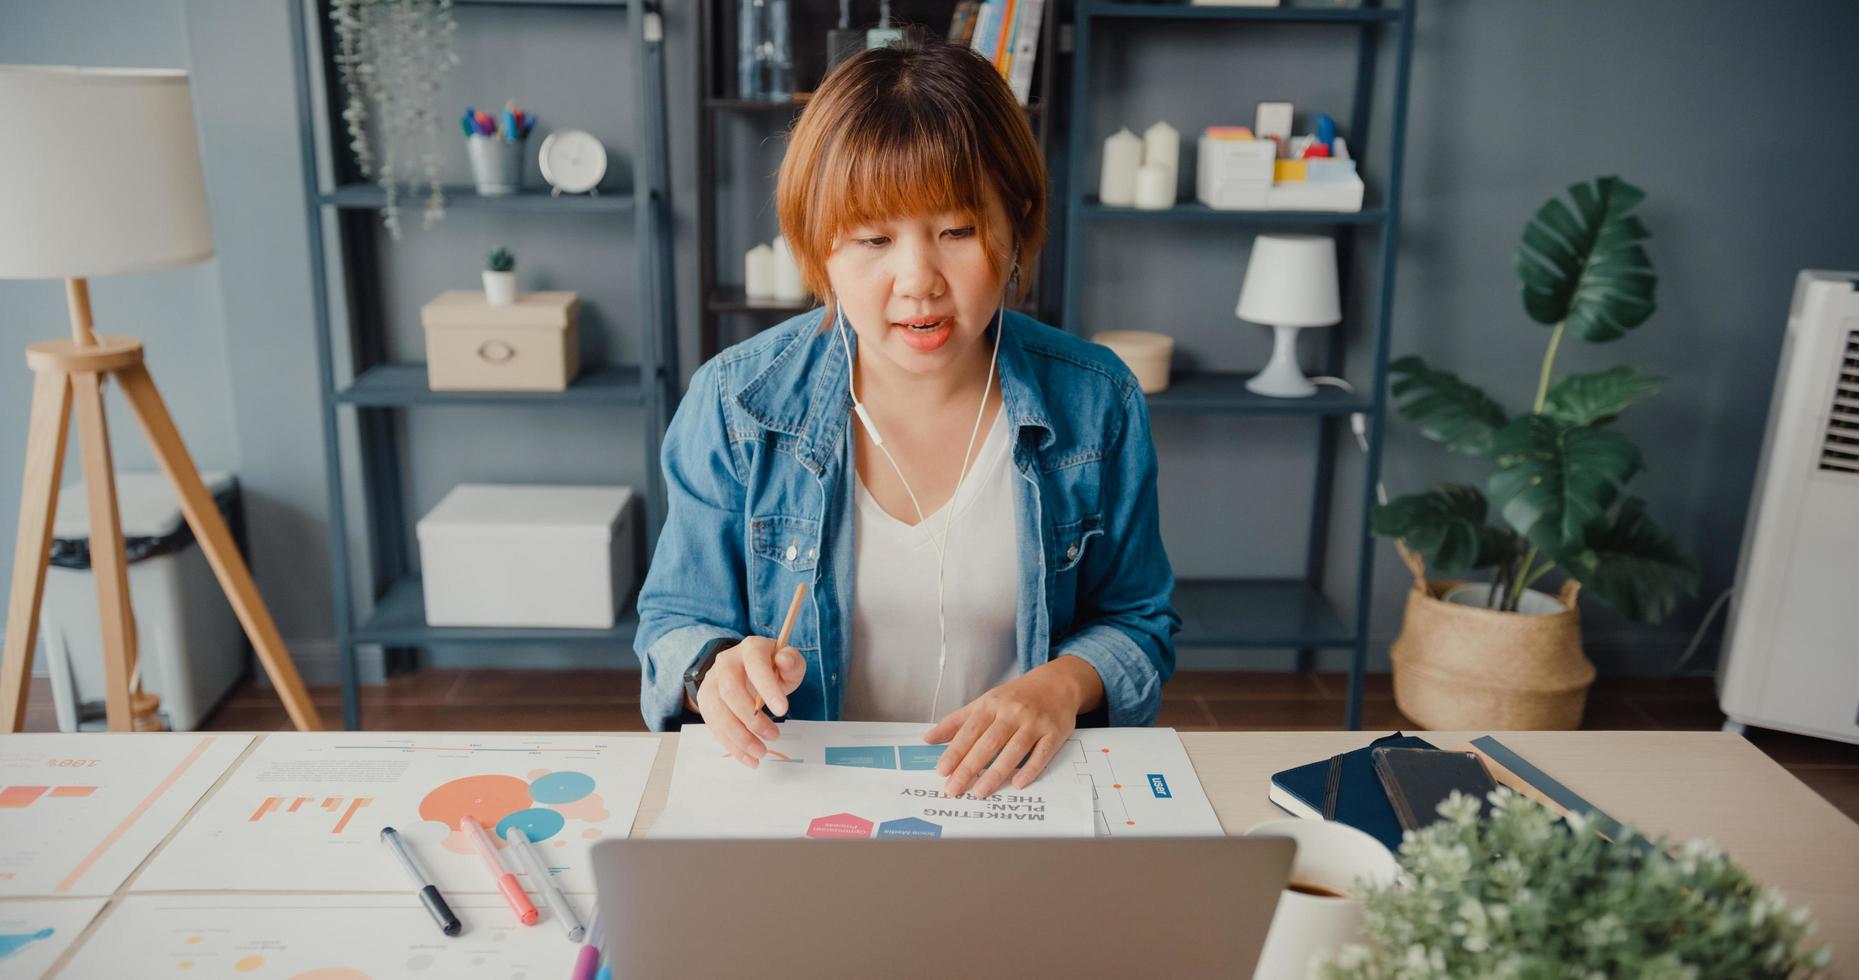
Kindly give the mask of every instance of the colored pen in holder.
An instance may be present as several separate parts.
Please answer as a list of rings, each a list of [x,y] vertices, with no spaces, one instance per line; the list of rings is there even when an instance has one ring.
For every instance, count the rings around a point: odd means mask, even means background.
[[[482,196],[502,196],[517,193],[522,182],[527,137],[539,117],[519,111],[511,101],[500,113],[494,114],[468,106],[460,121],[467,143],[468,156],[476,190]]]
[[[525,925],[534,925],[539,919],[539,913],[531,902],[515,875],[506,869],[498,856],[495,845],[485,828],[473,816],[464,816],[461,823],[473,847],[485,864],[500,891],[520,922]]]

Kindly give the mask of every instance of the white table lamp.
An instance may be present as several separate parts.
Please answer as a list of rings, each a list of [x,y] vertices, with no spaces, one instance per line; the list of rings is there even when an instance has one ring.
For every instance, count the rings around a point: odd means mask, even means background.
[[[1309,397],[1317,388],[1302,373],[1296,357],[1296,331],[1302,328],[1334,325],[1341,317],[1334,239],[1320,235],[1260,235],[1255,239],[1236,308],[1237,318],[1274,327],[1274,349],[1265,370],[1246,382],[1246,388],[1257,394],[1274,397]]]
[[[90,552],[100,607],[109,727],[114,730],[151,727],[157,700],[133,691],[136,640],[102,391],[107,380],[117,381],[178,496],[183,513],[297,728],[310,731],[322,726],[267,609],[143,362],[143,345],[132,337],[94,335],[87,277],[169,269],[201,262],[214,254],[188,80],[185,71],[0,66],[0,106],[4,106],[10,137],[0,141],[0,279],[65,279],[72,338],[29,345],[26,361],[36,376],[26,450],[25,473],[0,675],[0,730],[20,731],[23,722],[69,419],[75,407],[90,518]],[[196,358],[201,370],[215,370],[217,358]]]

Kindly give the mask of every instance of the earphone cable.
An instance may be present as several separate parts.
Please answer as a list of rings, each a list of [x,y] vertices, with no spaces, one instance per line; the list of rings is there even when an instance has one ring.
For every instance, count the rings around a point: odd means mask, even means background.
[[[930,708],[930,723],[934,724],[946,670],[947,648],[945,572],[948,538],[955,515],[956,500],[966,476],[992,388],[1004,326],[1004,295],[995,319],[995,339],[983,395],[958,474],[958,481],[945,507],[946,513],[940,537],[926,528],[938,559],[937,586],[937,606],[939,631],[938,674]],[[918,526],[928,525],[927,518],[899,463],[884,443],[876,425],[858,397],[855,388],[855,363],[846,330],[842,307],[836,306],[836,323],[848,363],[848,392],[858,416],[897,475],[912,503],[918,517]]]

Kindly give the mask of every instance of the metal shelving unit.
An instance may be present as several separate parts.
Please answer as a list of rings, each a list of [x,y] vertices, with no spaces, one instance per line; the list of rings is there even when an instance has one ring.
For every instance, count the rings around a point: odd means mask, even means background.
[[[561,393],[432,391],[426,384],[425,364],[389,360],[373,267],[373,214],[385,197],[377,186],[361,182],[346,154],[335,151],[331,175],[319,164],[319,144],[339,147],[341,93],[329,52],[333,49],[325,0],[291,0],[299,127],[306,134],[302,162],[322,394],[335,631],[341,662],[344,724],[359,728],[357,646],[367,644],[388,647],[391,663],[404,650],[436,644],[586,644],[628,647],[638,622],[630,608],[607,630],[439,628],[425,623],[422,587],[407,545],[409,521],[401,474],[402,450],[394,413],[452,406],[616,409],[645,432],[644,538],[649,549],[663,520],[665,494],[656,457],[672,410],[677,374],[662,20],[658,0],[459,0],[459,17],[470,17],[473,6],[552,7],[614,12],[621,20],[635,75],[639,130],[633,188],[587,196],[528,191],[508,196],[479,197],[470,186],[447,189],[448,208],[494,210],[536,221],[563,214],[630,219],[639,248],[636,284],[641,364],[591,365]],[[374,608],[359,620],[351,602],[349,528],[341,443],[343,411],[355,413]],[[329,298],[334,289],[348,310],[348,357],[338,361]],[[322,40],[312,48],[305,4],[311,4]],[[333,213],[337,233],[326,243],[324,221]],[[332,280],[327,247],[341,268]]]
[[[1342,286],[1347,295],[1356,233],[1376,233],[1376,300],[1362,310],[1372,326],[1372,378],[1356,395],[1325,388],[1312,398],[1292,400],[1260,397],[1244,389],[1245,374],[1208,372],[1174,378],[1169,389],[1149,400],[1153,414],[1311,416],[1318,426],[1317,459],[1303,578],[1295,579],[1208,579],[1180,581],[1174,598],[1185,625],[1176,643],[1187,646],[1298,649],[1301,668],[1307,670],[1317,649],[1347,649],[1352,652],[1346,721],[1350,729],[1360,728],[1374,547],[1368,518],[1380,472],[1387,398],[1388,346],[1400,212],[1403,161],[1416,0],[1389,9],[1372,0],[1359,7],[1204,7],[1077,0],[1071,80],[1070,171],[1081,175],[1102,134],[1088,132],[1091,56],[1101,30],[1119,43],[1128,39],[1123,27],[1133,20],[1205,21],[1207,30],[1265,28],[1275,24],[1325,24],[1358,30],[1355,87],[1346,135],[1356,158],[1367,167],[1376,61],[1389,33],[1395,47],[1393,114],[1386,175],[1363,173],[1371,192],[1363,210],[1353,213],[1213,210],[1189,198],[1161,212],[1105,207],[1084,192],[1081,179],[1067,182],[1062,324],[1076,332],[1087,332],[1082,313],[1084,231],[1091,223],[1170,222],[1217,223],[1236,227],[1330,229],[1337,239]],[[1337,433],[1343,416],[1366,415],[1368,446],[1361,509],[1353,618],[1343,615],[1324,592]],[[1331,329],[1324,374],[1341,373],[1348,329]]]
[[[696,214],[699,242],[699,359],[709,358],[742,336],[722,328],[726,317],[750,322],[749,334],[812,308],[812,304],[747,299],[740,281],[740,256],[722,256],[733,268],[728,276],[719,274],[717,239],[717,162],[719,129],[734,120],[747,120],[764,127],[771,136],[790,124],[807,102],[808,90],[785,102],[737,98],[728,42],[733,37],[732,0],[698,0],[696,78],[699,107],[697,137]],[[1049,108],[1058,96],[1059,10],[1049,8],[1044,18],[1030,104],[1025,109],[1038,141],[1054,164],[1054,188],[1063,180],[1054,151],[1057,122]],[[790,34],[797,46],[796,84],[814,86],[824,75],[824,39],[827,28],[836,22],[837,3],[791,4],[794,21]],[[1049,244],[1045,256],[1025,272],[1035,287],[1018,310],[1043,319],[1057,273],[1052,247],[1060,240],[1064,209],[1055,195],[1048,210]],[[936,32],[946,31],[953,3],[948,0],[892,0],[895,24],[917,24]],[[875,23],[877,0],[854,0],[855,24]],[[756,187],[773,208],[774,174]]]

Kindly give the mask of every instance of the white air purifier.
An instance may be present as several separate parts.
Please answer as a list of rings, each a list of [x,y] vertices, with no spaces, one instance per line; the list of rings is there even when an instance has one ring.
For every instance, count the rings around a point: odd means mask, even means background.
[[[1859,273],[1802,271],[1797,280],[1740,556],[1724,654],[1718,672],[1719,703],[1731,726],[1752,726],[1859,743]]]

